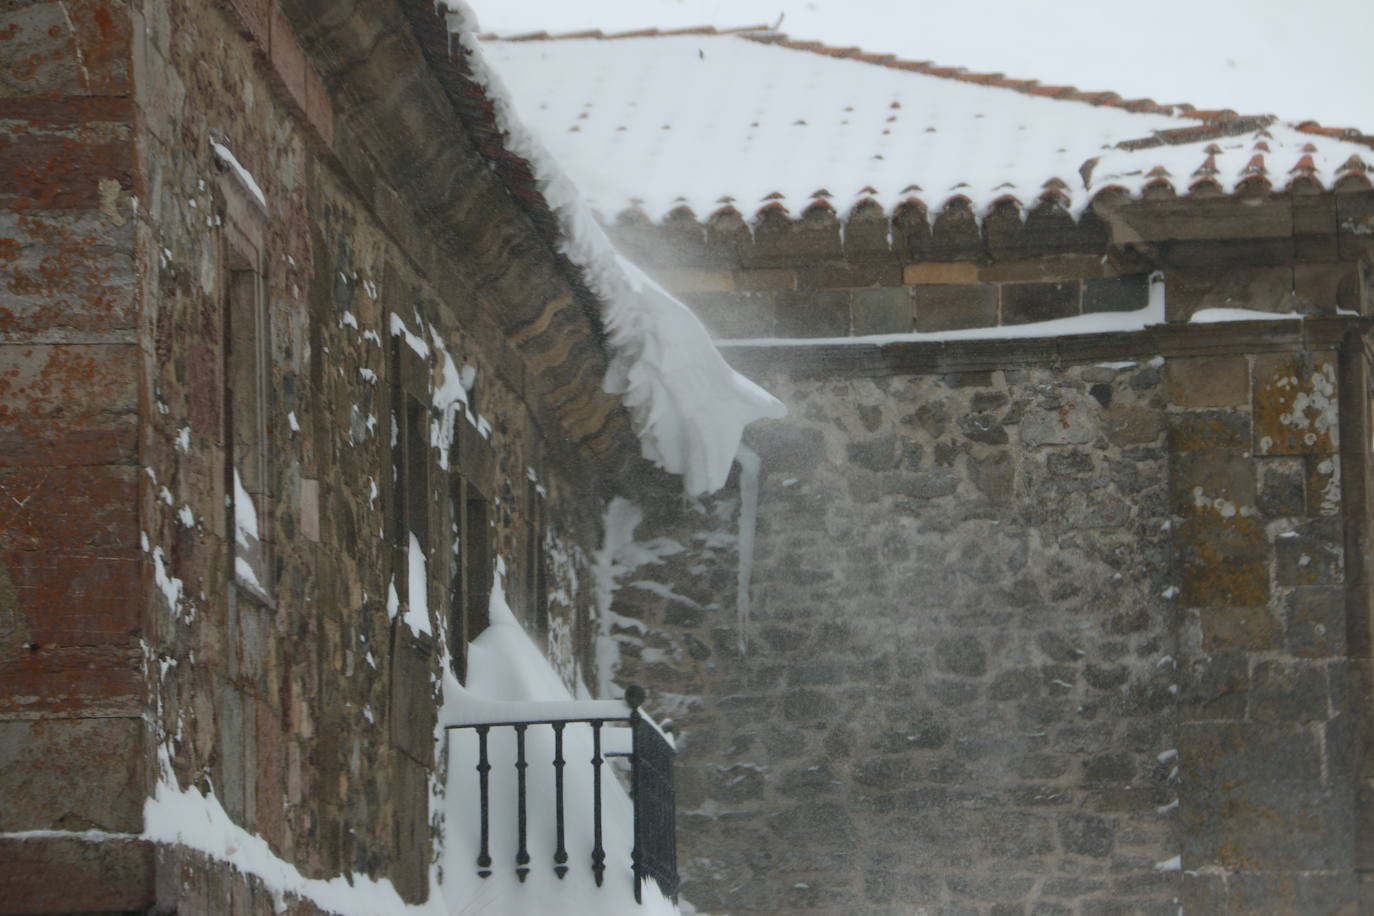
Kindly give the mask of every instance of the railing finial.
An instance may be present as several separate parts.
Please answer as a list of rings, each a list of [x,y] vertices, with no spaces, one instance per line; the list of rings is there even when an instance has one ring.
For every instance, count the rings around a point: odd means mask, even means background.
[[[645,689],[641,686],[636,684],[630,684],[625,691],[625,701],[628,706],[633,709],[639,708],[644,702],[647,697]]]

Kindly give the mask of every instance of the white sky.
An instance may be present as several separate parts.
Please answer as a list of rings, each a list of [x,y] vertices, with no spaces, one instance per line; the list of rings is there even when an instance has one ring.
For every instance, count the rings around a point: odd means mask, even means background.
[[[1359,0],[1160,0],[1128,3],[1117,0],[788,0],[470,0],[483,29],[506,34],[542,30],[557,32],[591,28],[615,31],[649,27],[670,28],[708,24],[723,27],[773,23],[783,14],[782,30],[794,37],[981,70],[1152,99],[1162,103],[1189,102],[1201,108],[1231,108],[1247,114],[1273,113],[1290,120],[1315,119],[1329,126],[1350,126],[1374,133],[1374,2]]]

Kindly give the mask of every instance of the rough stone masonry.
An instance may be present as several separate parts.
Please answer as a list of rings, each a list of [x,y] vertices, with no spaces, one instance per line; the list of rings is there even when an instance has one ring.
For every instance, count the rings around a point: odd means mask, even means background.
[[[964,218],[896,213],[884,238],[871,214],[854,214],[841,234],[833,214],[765,219],[749,234],[731,218],[621,227],[625,243],[702,311],[735,363],[787,402],[788,418],[756,426],[747,440],[760,461],[742,461],[730,491],[696,504],[651,497],[635,537],[659,559],[624,576],[613,607],[623,616],[621,677],[670,689],[660,701],[682,729],[681,824],[685,896],[706,912],[877,914],[1352,913],[1367,908],[1368,826],[1368,355],[1365,340],[1368,192],[1103,203],[1077,223]],[[996,340],[995,326],[1146,307],[1153,282],[1165,296],[1167,322],[1139,332],[1055,339]],[[826,338],[984,326],[992,339],[941,343],[814,342]],[[1302,321],[1188,324],[1197,309],[1230,304],[1309,315]]]

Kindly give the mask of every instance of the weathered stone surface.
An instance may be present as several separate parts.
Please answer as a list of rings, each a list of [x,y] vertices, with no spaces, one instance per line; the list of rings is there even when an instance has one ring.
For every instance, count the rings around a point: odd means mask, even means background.
[[[0,831],[8,833],[35,830],[98,830],[114,833],[140,833],[142,828],[142,780],[138,767],[110,765],[115,761],[137,761],[143,753],[143,722],[134,718],[90,718],[53,720],[0,721],[0,795],[7,801],[0,812]]]
[[[826,290],[822,291],[781,291],[776,294],[775,317],[776,335],[784,337],[827,337],[848,336],[851,330],[850,295],[849,290]]]
[[[96,843],[74,839],[8,839],[0,839],[0,858],[6,866],[0,870],[0,912],[19,913],[88,913],[145,911],[154,901],[153,844],[125,838]]]
[[[910,287],[915,311],[915,327],[917,331],[927,332],[991,326],[998,323],[998,295],[996,286],[988,284],[921,284]]]
[[[1002,324],[1013,325],[1052,320],[1074,316],[1080,313],[1080,289],[1077,283],[1010,283],[1001,286],[1002,309],[1001,310]]]
[[[913,306],[910,294],[905,287],[864,289],[854,290],[852,306],[853,335],[879,334],[908,333],[913,329]]]
[[[1214,357],[1178,357],[1168,360],[1166,367],[1166,391],[1171,405],[1187,408],[1243,408],[1248,406],[1250,398],[1250,373],[1248,359],[1243,356],[1218,356]]]
[[[1254,449],[1260,455],[1333,454],[1339,445],[1335,366],[1330,357],[1300,358],[1278,355],[1262,355],[1254,358],[1253,373],[1254,425]]]
[[[1098,312],[1139,310],[1148,306],[1149,280],[1145,273],[1125,276],[1106,278],[1092,278],[1085,280],[1082,290],[1082,310],[1084,314]]]

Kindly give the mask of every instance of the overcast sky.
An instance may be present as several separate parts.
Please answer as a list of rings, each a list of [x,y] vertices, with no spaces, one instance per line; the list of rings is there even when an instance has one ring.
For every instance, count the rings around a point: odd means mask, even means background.
[[[1156,0],[1128,3],[1117,0],[939,0],[506,0],[470,0],[483,29],[504,33],[545,30],[668,28],[709,24],[724,28],[782,21],[781,30],[794,37],[987,71],[1168,102],[1189,102],[1201,108],[1231,108],[1246,113],[1273,113],[1290,120],[1314,119],[1330,126],[1352,126],[1374,134],[1374,0]]]

